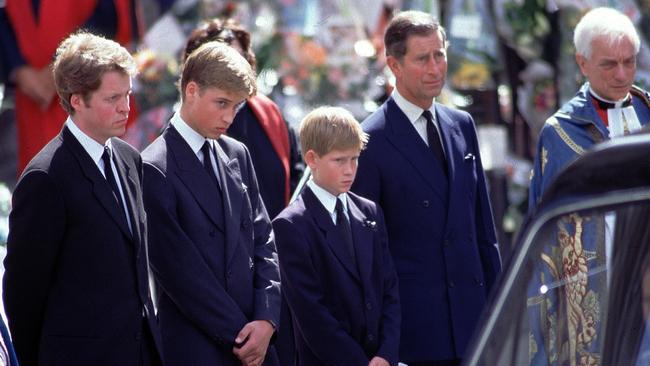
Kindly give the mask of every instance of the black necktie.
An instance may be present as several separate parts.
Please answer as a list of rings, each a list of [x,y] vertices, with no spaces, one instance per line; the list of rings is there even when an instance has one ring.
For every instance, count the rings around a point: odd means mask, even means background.
[[[213,180],[217,187],[220,189],[220,185],[216,174],[212,165],[210,156],[212,156],[211,151],[212,150],[209,141],[206,140],[201,149],[203,156],[203,165],[208,174]]]
[[[441,164],[446,175],[447,173],[447,166],[443,149],[439,135],[433,121],[433,116],[429,110],[425,110],[422,114],[426,120],[426,126],[428,143],[429,147],[434,153]]]
[[[224,223],[225,218],[223,213],[224,211],[223,197],[218,178],[215,172],[210,157],[214,155],[211,153],[212,149],[207,139],[201,149],[203,153],[203,165],[208,174],[212,179],[216,187],[215,193],[217,197],[217,202],[219,203],[219,207],[217,207],[217,219],[220,223]],[[217,162],[216,158],[214,162]]]
[[[336,225],[340,232],[350,253],[353,262],[356,262],[356,258],[354,248],[353,240],[350,223],[346,215],[345,216],[343,205],[341,199],[337,198],[335,208],[337,216],[336,221]]]
[[[117,184],[116,179],[113,173],[111,165],[111,161],[112,153],[109,147],[105,145],[104,149],[104,153],[102,155],[102,159],[104,163],[104,170],[105,176],[112,190],[117,203],[123,215],[126,215],[124,207],[124,203],[121,197],[120,191]]]

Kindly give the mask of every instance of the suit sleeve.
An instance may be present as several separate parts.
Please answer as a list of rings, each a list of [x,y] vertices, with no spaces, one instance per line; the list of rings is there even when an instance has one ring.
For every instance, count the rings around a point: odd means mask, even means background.
[[[170,183],[159,170],[145,162],[144,167],[144,201],[147,212],[149,243],[149,249],[151,264],[159,285],[172,300],[184,315],[218,343],[228,348],[232,347],[236,335],[247,322],[247,318],[221,285],[201,256],[195,245],[180,225],[176,210],[177,200]]]
[[[10,22],[5,9],[0,6],[0,45],[3,51],[0,55],[0,81],[4,80],[6,82],[11,81],[10,78],[12,72],[19,67],[25,65],[26,62],[21,52],[16,39],[14,30]]]
[[[249,195],[253,211],[254,239],[254,283],[255,299],[254,320],[269,320],[277,330],[280,318],[281,297],[280,292],[280,277],[278,265],[278,258],[274,238],[272,234],[272,226],[260,195],[259,190],[251,158],[244,146],[247,165],[247,181],[249,185]]]
[[[482,164],[476,131],[473,120],[469,117],[473,147],[476,154],[477,195],[475,213],[477,242],[482,264],[487,289],[490,290],[501,270],[501,261],[497,242],[493,217],[487,186],[485,174]]]
[[[3,298],[15,349],[22,365],[37,365],[38,349],[44,315],[59,250],[62,243],[66,225],[64,200],[49,175],[41,171],[33,171],[26,174],[20,181],[13,194],[13,207],[9,219],[9,231],[7,253],[4,263],[5,269]]]
[[[295,332],[299,333],[308,345],[315,356],[319,358],[323,364],[332,365],[366,365],[369,361],[363,350],[358,344],[342,327],[337,319],[333,317],[323,302],[324,296],[319,276],[312,262],[312,255],[309,248],[309,241],[302,233],[299,226],[284,219],[276,219],[273,223],[274,231],[280,254],[280,266],[282,277],[283,292],[295,321]]]
[[[401,312],[399,295],[397,274],[392,260],[392,256],[389,250],[387,234],[383,214],[378,206],[378,227],[380,232],[382,257],[382,265],[384,277],[383,284],[383,301],[380,337],[381,341],[377,355],[385,359],[392,365],[396,365],[398,361],[401,319]]]

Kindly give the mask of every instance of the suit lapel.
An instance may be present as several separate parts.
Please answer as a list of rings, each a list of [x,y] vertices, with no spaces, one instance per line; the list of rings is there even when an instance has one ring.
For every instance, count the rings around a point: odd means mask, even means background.
[[[446,152],[449,172],[449,180],[456,183],[449,186],[447,218],[448,222],[453,214],[450,208],[456,207],[458,199],[465,199],[466,193],[465,179],[462,173],[463,165],[467,163],[465,159],[466,154],[472,149],[468,149],[467,140],[458,123],[454,123],[450,116],[443,109],[436,106],[436,112],[439,117],[440,124]]]
[[[125,161],[120,150],[113,143],[113,148],[115,159],[116,168],[120,177],[120,181],[126,202],[127,206],[127,211],[130,216],[132,235],[133,240],[137,245],[138,250],[140,249],[141,227],[139,211],[137,202],[138,182],[137,172]]]
[[[227,260],[226,263],[228,265],[236,253],[236,249],[238,242],[243,197],[246,193],[244,185],[241,176],[239,163],[237,159],[230,159],[219,143],[215,144],[218,161],[218,167],[221,184],[224,203],[225,226],[225,234],[226,244],[225,251]]]
[[[361,278],[364,287],[371,283],[371,278],[374,252],[373,254],[373,233],[372,229],[366,226],[366,217],[362,211],[360,210],[352,199],[350,195],[348,195],[348,208],[353,239],[357,264]]]
[[[453,177],[457,168],[457,163],[456,159],[459,157],[464,157],[464,151],[459,151],[460,147],[458,141],[463,141],[463,137],[458,125],[454,123],[448,114],[438,106],[435,107],[438,122],[444,146],[449,177]]]
[[[399,151],[400,151],[433,190],[444,199],[447,188],[448,181],[446,176],[435,156],[417,132],[415,128],[405,115],[391,97],[385,105],[386,111],[385,119],[387,128],[387,140]]]
[[[214,189],[214,183],[195,154],[187,143],[176,130],[173,126],[169,126],[164,134],[164,138],[168,141],[168,145],[175,159],[177,165],[179,169],[177,173],[180,180],[184,183],[199,205],[209,218],[220,230],[225,231],[222,223],[218,218],[218,209],[222,208],[222,203],[218,202],[216,194],[211,190]]]
[[[108,183],[99,170],[98,166],[92,161],[91,157],[66,126],[61,133],[64,144],[72,151],[80,166],[83,173],[92,184],[93,188],[93,192],[97,199],[122,231],[130,239],[132,235],[128,227],[124,214],[120,212],[121,208],[115,200],[113,193]]]
[[[325,241],[341,264],[350,274],[354,278],[360,282],[358,271],[346,246],[330,215],[309,187],[306,187],[301,194],[308,212],[310,212],[325,238]],[[354,230],[353,237],[354,239]]]

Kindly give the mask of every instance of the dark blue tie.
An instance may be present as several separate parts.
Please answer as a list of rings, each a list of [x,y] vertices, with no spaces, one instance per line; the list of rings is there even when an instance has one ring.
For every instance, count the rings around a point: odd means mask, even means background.
[[[223,213],[224,211],[223,197],[222,192],[218,178],[214,170],[213,166],[211,162],[211,156],[215,156],[212,153],[212,148],[207,139],[201,149],[203,156],[203,164],[204,168],[213,181],[216,187],[215,191],[219,205],[217,209],[218,216],[217,219],[220,223],[224,223],[225,218]],[[219,163],[217,159],[215,159],[215,163]]]
[[[336,225],[339,230],[353,261],[356,262],[356,257],[354,249],[353,238],[350,223],[346,215],[345,216],[343,205],[341,199],[337,198],[335,208],[337,216],[336,221]]]
[[[112,157],[112,151],[108,146],[104,146],[104,152],[101,157],[104,163],[104,170],[105,176],[113,192],[114,197],[120,209],[122,215],[126,215],[125,207],[112,169],[111,165]]]
[[[433,116],[429,110],[425,110],[422,114],[426,120],[426,124],[427,136],[429,148],[433,151],[444,170],[445,174],[447,174],[447,166],[446,161],[438,131],[434,124],[433,120]]]

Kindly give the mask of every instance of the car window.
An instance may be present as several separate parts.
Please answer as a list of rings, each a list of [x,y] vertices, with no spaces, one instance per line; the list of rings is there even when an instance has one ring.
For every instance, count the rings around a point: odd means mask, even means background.
[[[465,360],[474,365],[650,365],[650,332],[646,333],[646,321],[650,311],[650,207],[646,201],[617,206],[609,205],[605,208],[565,211],[544,221],[530,237],[525,255],[520,256],[517,271],[506,277],[500,289],[506,296],[496,297],[492,310],[476,343],[481,345]]]

